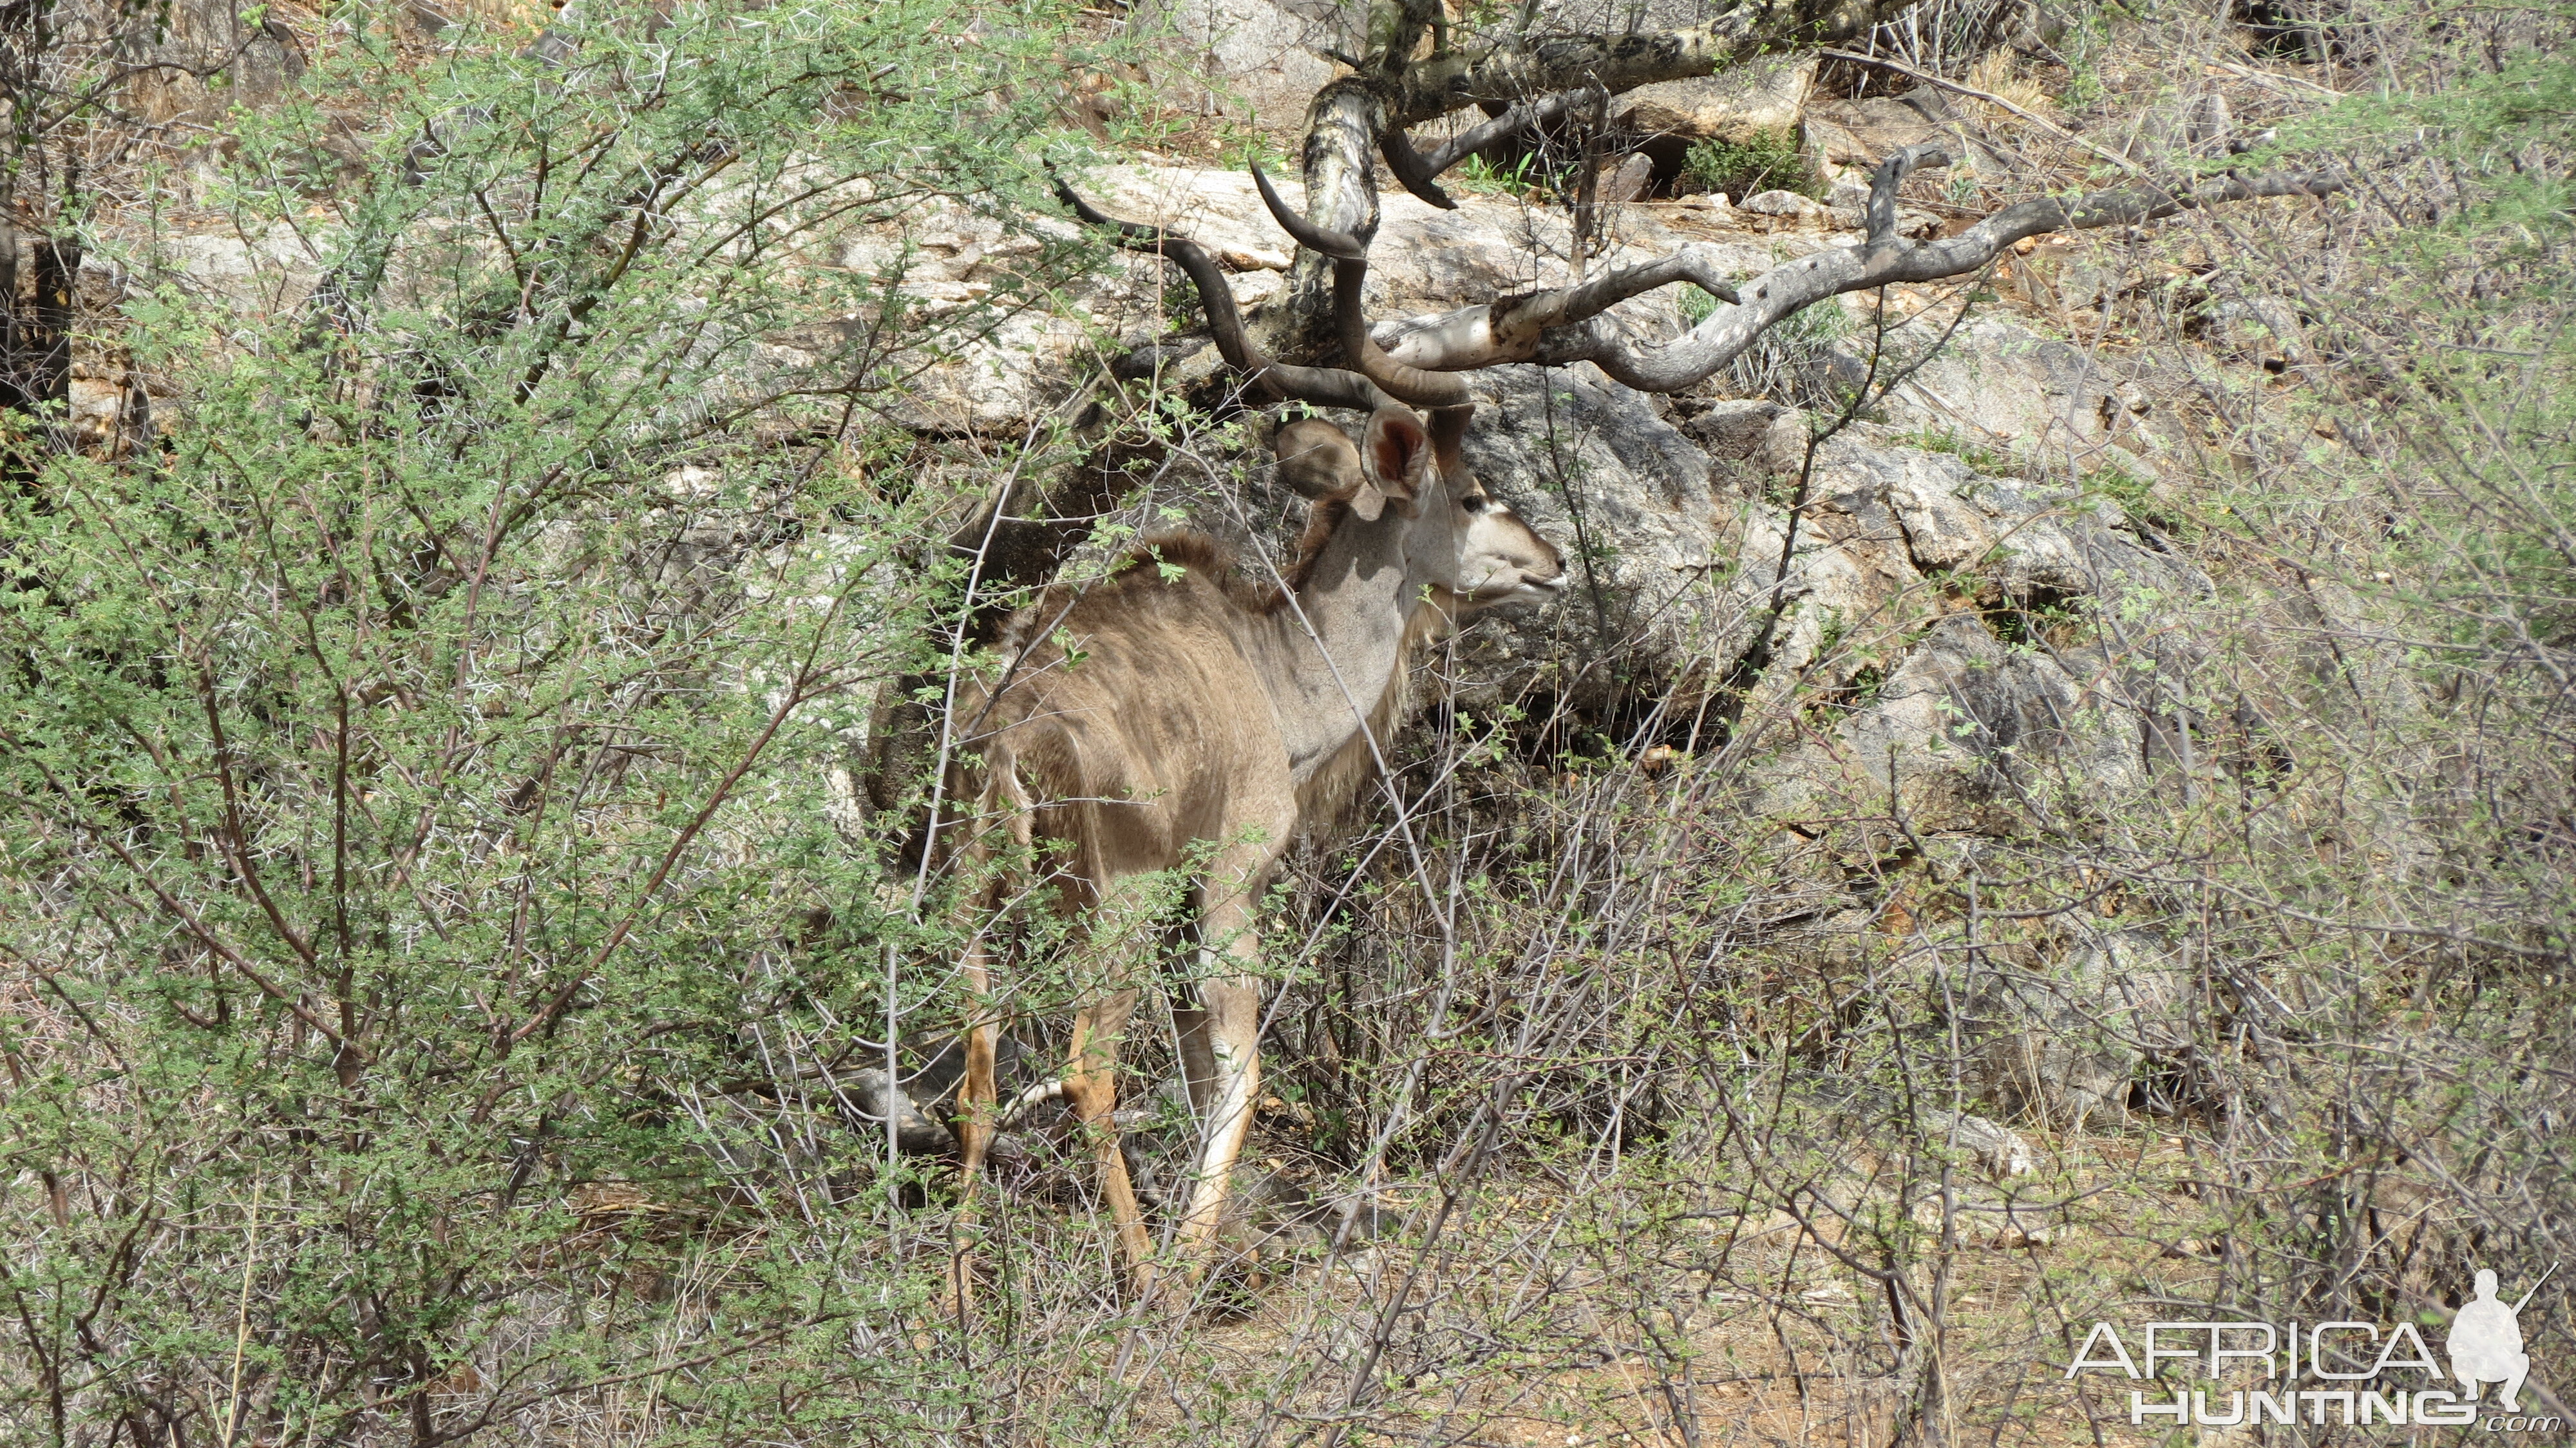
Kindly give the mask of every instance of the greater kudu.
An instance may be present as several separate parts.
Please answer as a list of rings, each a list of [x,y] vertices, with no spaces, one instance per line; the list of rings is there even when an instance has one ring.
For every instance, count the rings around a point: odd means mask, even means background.
[[[1427,420],[1405,404],[1402,378],[1385,387],[1364,372],[1279,365],[1252,347],[1215,265],[1187,240],[1108,220],[1065,192],[1078,214],[1188,268],[1227,358],[1254,386],[1283,398],[1368,411],[1362,445],[1320,418],[1290,423],[1275,436],[1279,479],[1310,500],[1310,521],[1282,587],[1248,583],[1204,536],[1165,536],[1100,585],[1046,592],[1005,629],[1005,670],[961,696],[952,797],[973,806],[968,857],[990,859],[989,829],[999,824],[1056,874],[1055,905],[1078,918],[1109,911],[1112,961],[1080,995],[1063,1092],[1094,1139],[1102,1190],[1139,1292],[1154,1290],[1154,1255],[1112,1124],[1120,1039],[1139,995],[1130,970],[1157,927],[1133,894],[1144,877],[1184,870],[1205,970],[1194,1005],[1176,1006],[1184,1077],[1202,1135],[1192,1189],[1176,1235],[1183,1278],[1195,1276],[1215,1236],[1257,1099],[1260,992],[1255,909],[1281,854],[1303,828],[1340,809],[1367,777],[1404,706],[1410,652],[1478,607],[1553,596],[1565,572],[1557,550],[1481,487],[1460,456],[1471,407],[1439,407]],[[993,1131],[995,1018],[986,1007],[968,1028],[959,1135],[970,1199]],[[1357,318],[1364,261],[1350,260],[1341,279],[1354,358],[1379,371]],[[979,1003],[993,999],[986,922],[976,921],[962,970]]]

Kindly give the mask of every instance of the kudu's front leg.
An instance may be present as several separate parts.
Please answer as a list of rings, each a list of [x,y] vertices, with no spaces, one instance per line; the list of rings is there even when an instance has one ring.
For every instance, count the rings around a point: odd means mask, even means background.
[[[1185,1031],[1184,1053],[1193,1105],[1199,1115],[1203,1141],[1189,1207],[1177,1233],[1185,1271],[1196,1277],[1209,1256],[1250,1127],[1259,1080],[1258,1041],[1261,1005],[1258,942],[1252,925],[1258,890],[1249,883],[1205,904],[1201,933],[1215,968],[1199,987],[1200,1007]]]

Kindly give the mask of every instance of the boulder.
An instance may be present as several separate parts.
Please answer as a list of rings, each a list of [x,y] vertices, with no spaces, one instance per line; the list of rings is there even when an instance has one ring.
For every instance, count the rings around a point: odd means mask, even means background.
[[[1831,209],[1810,197],[1784,189],[1774,189],[1749,195],[1739,205],[1742,210],[1760,215],[1801,220],[1824,220]]]
[[[1925,85],[1900,97],[1871,97],[1858,100],[1835,100],[1812,104],[1804,115],[1802,149],[1812,170],[1827,180],[1848,179],[1865,184],[1868,172],[1889,155],[1908,146],[1938,141],[1946,142],[1954,171],[1978,176],[2004,167],[2005,161],[1986,147],[1941,91]]]
[[[1908,375],[1888,398],[1883,413],[1891,424],[2026,458],[2042,458],[2060,470],[2071,462],[2079,473],[2115,466],[2151,478],[2158,460],[2181,440],[2168,437],[2158,399],[2180,390],[2188,380],[2124,371],[2104,356],[1999,317],[1977,317],[1954,331],[1940,353]]]
[[[1164,50],[1174,63],[1156,69],[1165,102],[1209,114],[1229,111],[1248,112],[1255,123],[1272,129],[1299,126],[1316,91],[1334,78],[1339,68],[1322,54],[1328,49],[1357,49],[1350,36],[1352,19],[1335,0],[1142,0],[1128,13],[1128,31]]]
[[[2236,132],[2232,110],[2223,91],[2214,86],[2198,91],[2170,95],[2147,110],[2135,123],[2135,151],[2164,161],[2225,155]]]
[[[1901,97],[1880,96],[1824,101],[1807,110],[1806,119],[1811,128],[1823,123],[1853,138],[1872,165],[1889,153],[1942,136],[1955,118],[1955,112],[1938,90],[1921,86]]]
[[[1886,435],[1836,438],[1819,451],[1804,534],[1810,543],[1792,556],[1792,604],[1778,629],[1769,668],[1746,715],[1758,721],[1800,689],[1840,700],[1827,727],[1802,729],[1789,747],[1753,761],[1747,770],[1763,810],[1803,831],[1834,831],[1836,821],[1901,813],[1914,830],[2007,836],[2038,820],[2063,825],[2089,818],[2102,802],[2147,786],[2145,720],[2152,702],[2134,672],[2156,652],[2053,645],[2042,635],[2007,644],[1988,623],[1986,609],[2024,629],[2028,613],[2088,613],[2116,635],[2156,635],[2182,604],[2207,592],[2207,579],[2141,534],[2115,504],[2072,490],[1979,475],[1957,456],[1897,446]],[[1745,529],[1778,547],[1776,526],[1757,506]],[[1766,576],[1749,543],[1739,568],[1748,579]],[[1847,637],[1859,646],[1828,651],[1825,640]]]
[[[955,1139],[947,1126],[924,1111],[912,1093],[890,1086],[887,1073],[882,1068],[859,1068],[841,1077],[839,1099],[849,1124],[856,1132],[884,1136],[890,1107],[893,1113],[897,1148],[907,1155],[938,1155],[954,1149]]]
[[[2316,359],[2306,342],[2305,329],[2296,305],[2278,296],[2256,294],[2219,299],[2208,305],[2204,314],[2208,323],[2204,333],[2225,351],[2242,360],[2268,360],[2276,357],[2291,363],[2306,364]]]
[[[1564,551],[1575,571],[1566,601],[1540,614],[1500,618],[1470,634],[1468,659],[1476,674],[1509,693],[1548,673],[1559,674],[1558,686],[1595,696],[1618,685],[1591,666],[1617,655],[1641,674],[1675,676],[1704,668],[1743,615],[1742,599],[1713,581],[1734,565],[1734,502],[1712,489],[1710,457],[1642,397],[1585,363],[1556,371],[1521,365],[1474,374],[1479,410],[1465,456],[1483,482]]]
[[[67,407],[65,421],[79,446],[96,447],[108,444],[124,425],[128,401],[127,388],[118,380],[89,375],[90,368],[75,363],[74,374],[67,380]]]
[[[2027,775],[2069,744],[2068,732],[2088,702],[2081,684],[2051,659],[2009,652],[1976,614],[1950,614],[1900,646],[1866,703],[1848,713],[1829,734],[1810,738],[1754,767],[1762,809],[1804,831],[1830,830],[1839,819],[1896,814],[1916,833],[2015,834],[2030,802],[2019,786]],[[1791,630],[1777,662],[1782,693],[1795,681],[1817,688],[1845,687],[1844,667],[1818,658],[1817,635],[1841,626],[1855,611],[1810,601],[1803,610],[1816,624]]]
[[[1602,171],[1597,187],[1597,198],[1602,205],[1618,206],[1644,199],[1652,183],[1655,167],[1650,158],[1642,154],[1633,154]]]
[[[1938,1229],[1944,1211],[1961,1214],[1962,1235],[1981,1240],[1995,1236],[1997,1226],[2019,1223],[2016,1181],[2037,1171],[2040,1157],[2019,1133],[1987,1117],[1950,1109],[1940,1101],[1951,1093],[1948,1082],[1918,1082],[1932,1089],[1924,1095],[1793,1067],[1782,1091],[1764,1085],[1765,1098],[1784,1099],[1789,1108],[1767,1147],[1776,1158],[1806,1157],[1798,1169],[1824,1198],[1846,1213],[1861,1214],[1887,1205],[1910,1212],[1926,1227]]]
[[[1969,1153],[1986,1173],[1999,1181],[2032,1174],[2036,1168],[2036,1154],[2018,1134],[1988,1118],[1966,1113],[1934,1111],[1924,1120],[1924,1136],[1927,1144],[1938,1147],[1954,1146]]]
[[[1761,131],[1793,131],[1806,105],[1818,62],[1813,56],[1793,60],[1778,58],[1756,60],[1715,75],[1651,84],[1623,93],[1612,102],[1612,126],[1645,138],[1673,137],[1685,141],[1720,138],[1743,143]]]
[[[1779,404],[1763,399],[1739,399],[1718,402],[1681,425],[1683,434],[1708,453],[1712,459],[1722,461],[1751,461],[1764,452],[1772,430],[1790,411]]]
[[[306,71],[305,47],[283,19],[268,15],[266,7],[245,7],[228,0],[169,0],[149,11],[153,21],[145,36],[129,37],[130,53],[121,54],[135,114],[152,123],[214,126],[235,106],[261,111],[277,103]]]

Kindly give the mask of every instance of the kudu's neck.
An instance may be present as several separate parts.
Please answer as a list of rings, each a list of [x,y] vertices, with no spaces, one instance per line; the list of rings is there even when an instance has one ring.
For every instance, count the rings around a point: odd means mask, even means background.
[[[1255,645],[1296,781],[1302,786],[1370,724],[1384,724],[1386,699],[1400,686],[1411,629],[1422,621],[1415,615],[1438,605],[1424,601],[1426,580],[1408,574],[1407,541],[1410,530],[1431,525],[1427,520],[1408,520],[1391,507],[1374,522],[1347,517],[1325,545],[1290,605],[1273,611]]]

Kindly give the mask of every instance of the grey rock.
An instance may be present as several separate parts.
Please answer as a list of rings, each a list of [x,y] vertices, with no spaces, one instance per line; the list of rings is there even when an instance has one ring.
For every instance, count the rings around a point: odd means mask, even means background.
[[[2136,122],[2140,150],[2159,158],[2204,157],[2225,154],[2236,130],[2231,108],[2223,92],[2214,87],[2194,93],[2189,92],[2169,97],[2146,111]]]
[[[2059,1131],[2080,1132],[2097,1116],[2126,1122],[2130,1093],[2150,1055],[2183,1046],[2184,977],[2169,945],[2149,932],[2128,930],[2089,933],[2053,957],[2007,949],[1981,952],[1959,1021],[1975,1047],[1974,1073],[1982,1095],[1999,1108]]]
[[[2166,382],[2121,375],[2109,362],[2078,347],[1999,318],[1977,318],[1958,328],[1939,354],[1913,372],[1887,399],[1884,413],[1894,426],[1959,436],[1962,441],[2087,472],[2115,463],[2153,475],[2157,460],[2172,449],[2162,434],[2154,394]]]
[[[1821,219],[1829,215],[1829,208],[1812,198],[1784,189],[1774,189],[1752,194],[1739,203],[1740,209],[1760,215],[1799,219]]]
[[[1830,1150],[1870,1146],[1887,1155],[1915,1160],[1910,1176],[1939,1176],[1937,1164],[1918,1155],[1927,1148],[1937,1152],[1962,1151],[1988,1177],[2000,1183],[2035,1172],[2039,1155],[2019,1133],[1986,1117],[1916,1100],[1880,1085],[1855,1082],[1820,1073],[1798,1073],[1807,1079],[1792,1081],[1788,1090],[1811,1110]]]
[[[1970,1152],[1981,1168],[1998,1181],[2031,1174],[2036,1170],[2036,1153],[2019,1134],[1983,1116],[1949,1111],[1935,1111],[1926,1116],[1922,1124],[1923,1137],[1930,1146],[1954,1147]]]
[[[1624,205],[1644,199],[1651,186],[1655,168],[1651,158],[1641,153],[1628,156],[1603,172],[1598,183],[1597,198],[1601,204],[1615,206]]]
[[[1977,597],[2034,609],[2086,608],[2106,632],[2150,635],[2208,585],[2195,570],[2151,546],[2116,508],[2072,491],[1977,474],[1958,458],[1846,435],[1819,451],[1806,530],[1817,546],[1793,559],[1798,597],[1749,717],[1797,687],[1832,690],[1853,682],[1864,655],[1824,651],[1826,636],[1863,631],[1894,639],[1865,655],[1876,675],[1863,697],[1835,713],[1830,729],[1805,729],[1789,747],[1748,765],[1764,811],[1784,820],[1833,820],[1901,811],[1915,830],[2010,834],[2033,820],[2087,820],[2123,791],[2146,788],[2145,731],[2135,652],[2124,647],[2056,648],[2039,639],[2007,647],[1977,611],[1949,611],[1941,597]]]
[[[1566,552],[1576,574],[1567,598],[1540,615],[1502,618],[1473,632],[1494,654],[1482,663],[1517,667],[1522,678],[1551,657],[1599,662],[1614,644],[1632,666],[1652,675],[1676,676],[1717,650],[1742,613],[1739,598],[1704,587],[1704,579],[1734,563],[1732,512],[1711,487],[1711,458],[1639,394],[1613,383],[1588,363],[1553,371],[1521,366],[1492,369],[1471,378],[1481,406],[1467,440],[1466,459],[1486,485]]]
[[[1893,152],[1941,137],[1947,116],[1946,108],[1920,91],[1905,98],[1885,97],[1828,101],[1809,107],[1806,116],[1806,144],[1824,175],[1833,176],[1841,167],[1864,172]]]
[[[2234,355],[2248,360],[2277,355],[2297,364],[2313,361],[2313,354],[2305,340],[2305,331],[2296,307],[2284,298],[2264,294],[2223,299],[2206,308],[2210,334]]]
[[[1717,460],[1750,460],[1763,445],[1775,422],[1788,411],[1780,405],[1764,399],[1724,400],[1682,424],[1682,433]]]
[[[1691,140],[1716,137],[1743,142],[1759,131],[1788,131],[1796,126],[1805,107],[1818,61],[1810,56],[1795,60],[1777,59],[1734,67],[1720,74],[1645,85],[1624,93],[1613,102],[1612,124],[1619,129],[1648,136],[1668,136]]]
[[[192,122],[191,129],[214,125],[235,105],[256,111],[274,105],[300,80],[306,69],[303,49],[285,23],[273,19],[253,24],[249,17],[257,11],[223,0],[173,0],[151,12],[157,20],[120,60],[130,67],[133,109],[155,123]]]
[[[1887,500],[1905,534],[1909,554],[1917,568],[1927,573],[1955,571],[1982,561],[1995,547],[1995,529],[1988,515],[1960,496],[1972,485],[1973,474],[1955,458],[1930,453],[1890,451],[1885,476]]]
[[[853,1071],[839,1079],[842,1100],[853,1127],[863,1132],[883,1133],[891,1104],[898,1149],[907,1154],[938,1155],[955,1149],[954,1137],[945,1125],[926,1114],[911,1096],[891,1085],[884,1069],[872,1068]]]
[[[1164,102],[1207,114],[1244,110],[1265,127],[1299,124],[1315,92],[1334,77],[1337,67],[1320,52],[1333,48],[1351,48],[1352,34],[1365,18],[1332,0],[1143,0],[1128,13],[1127,31],[1163,50],[1171,62],[1155,70],[1154,81],[1165,89]]]

